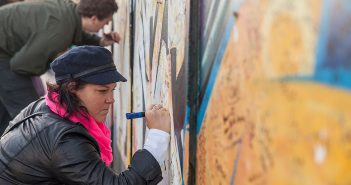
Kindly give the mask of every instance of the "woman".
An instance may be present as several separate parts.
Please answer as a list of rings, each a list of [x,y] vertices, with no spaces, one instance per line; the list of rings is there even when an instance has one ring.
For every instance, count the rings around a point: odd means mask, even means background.
[[[45,98],[34,102],[24,109],[15,119],[11,121],[0,141],[0,184],[97,184],[101,185],[114,184],[157,184],[162,178],[160,164],[164,160],[169,142],[170,122],[170,116],[167,110],[158,105],[153,106],[146,111],[146,122],[150,130],[143,149],[136,152],[133,157],[130,165],[127,170],[118,175],[113,172],[108,166],[112,161],[112,154],[110,132],[108,128],[102,123],[105,119],[110,106],[114,102],[113,93],[117,82],[126,81],[124,77],[118,73],[112,59],[112,55],[107,49],[96,46],[85,46],[72,49],[56,59],[51,63],[51,67],[55,73],[56,84],[48,86],[48,94]]]

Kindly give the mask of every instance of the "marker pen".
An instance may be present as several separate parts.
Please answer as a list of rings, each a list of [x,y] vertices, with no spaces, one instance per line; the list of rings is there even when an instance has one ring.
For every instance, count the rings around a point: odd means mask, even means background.
[[[132,119],[145,117],[145,112],[132,112],[130,113],[126,113],[126,119]]]

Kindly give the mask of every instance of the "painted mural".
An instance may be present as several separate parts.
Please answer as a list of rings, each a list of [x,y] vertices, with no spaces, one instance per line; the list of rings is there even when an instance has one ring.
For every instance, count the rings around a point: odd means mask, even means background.
[[[349,156],[351,151],[350,138],[351,129],[350,54],[351,25],[350,20],[351,5],[348,1],[312,0],[307,1],[271,0],[256,1],[252,0],[234,1],[227,1],[229,14],[214,61],[203,61],[203,63],[212,63],[210,69],[202,68],[209,71],[205,76],[207,81],[199,115],[201,121],[198,126],[197,157],[197,184],[311,184],[351,184],[351,179],[348,174],[351,162]]]
[[[126,119],[125,114],[127,112],[131,112],[132,107],[131,102],[131,87],[133,79],[130,70],[130,29],[129,25],[130,19],[130,2],[127,0],[119,0],[118,3],[118,11],[114,16],[114,20],[111,26],[113,30],[119,33],[121,38],[119,44],[112,45],[111,51],[113,52],[115,64],[117,68],[122,75],[127,78],[127,82],[122,83],[118,83],[115,92],[115,102],[112,111],[111,118],[113,123],[111,128],[112,132],[113,141],[113,150],[115,159],[112,167],[118,172],[120,172],[125,169],[126,169],[130,162],[132,152],[130,143],[131,137],[131,123]]]
[[[333,184],[338,185],[351,184],[351,178],[348,174],[351,164],[351,64],[351,3],[343,0],[225,0],[221,1],[203,0],[200,3],[201,46],[200,50],[201,60],[199,107],[197,128],[196,175],[196,184],[281,185],[308,185],[312,184],[329,185]],[[113,168],[120,171],[126,168],[133,153],[142,147],[148,131],[142,119],[126,121],[124,113],[132,111],[144,111],[150,104],[161,103],[170,110],[173,124],[168,158],[161,167],[164,179],[160,184],[187,184],[189,159],[189,149],[189,125],[187,115],[188,66],[194,61],[188,61],[189,23],[189,0],[157,0],[139,1],[117,0],[119,7],[112,26],[122,37],[121,43],[112,47],[117,67],[128,79],[128,83],[120,83],[115,95],[116,102],[111,113],[110,121],[114,140],[113,146],[115,161]]]
[[[185,111],[187,92],[187,66],[186,59],[188,31],[188,1],[184,0],[180,1],[170,0],[134,1],[126,1],[118,0],[119,9],[114,21],[114,29],[122,35],[122,43],[114,49],[115,59],[118,63],[118,69],[125,71],[124,75],[129,76],[129,82],[125,85],[120,86],[116,95],[116,102],[114,106],[114,112],[116,112],[113,119],[115,123],[114,129],[116,146],[115,157],[120,159],[125,163],[121,166],[116,164],[115,169],[122,170],[129,164],[131,155],[137,150],[143,147],[145,137],[147,134],[148,130],[145,126],[143,119],[137,119],[130,121],[125,120],[125,112],[134,111],[144,111],[150,104],[161,104],[170,110],[173,124],[171,135],[171,143],[169,149],[169,155],[161,167],[164,179],[160,184],[182,184],[183,178],[183,158],[188,155],[183,148],[185,141],[184,133]],[[133,52],[130,52],[131,44],[133,45]],[[131,30],[130,24],[133,25]]]
[[[164,179],[160,184],[181,184],[182,180],[182,175],[181,162],[183,154],[181,132],[184,124],[186,96],[186,68],[185,57],[187,33],[186,1],[170,1],[166,0],[162,1],[137,1],[135,11],[135,42],[133,77],[134,81],[133,86],[133,110],[138,111],[145,110],[145,108],[151,104],[161,104],[170,110],[173,120],[173,128],[171,134],[171,142],[169,152],[169,156],[161,167]],[[135,120],[134,126],[133,147],[134,151],[142,147],[147,130],[141,120]]]

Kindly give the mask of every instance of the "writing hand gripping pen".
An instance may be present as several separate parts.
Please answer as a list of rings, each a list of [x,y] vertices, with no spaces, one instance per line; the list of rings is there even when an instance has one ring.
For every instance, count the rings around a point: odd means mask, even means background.
[[[149,108],[148,107],[147,112],[138,112],[126,113],[126,118],[128,119],[132,119],[145,117],[146,125],[149,129],[156,129],[164,131],[168,133],[172,132],[171,131],[171,119],[169,111],[161,106],[157,106],[157,105],[153,107],[155,108]]]

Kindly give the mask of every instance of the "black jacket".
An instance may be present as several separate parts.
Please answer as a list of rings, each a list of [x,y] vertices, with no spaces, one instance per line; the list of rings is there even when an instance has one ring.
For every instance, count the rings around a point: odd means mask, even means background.
[[[60,117],[52,112],[45,104],[45,100],[38,100],[27,107],[12,121],[1,138],[0,143],[0,185],[15,184],[79,184],[100,185],[141,184],[157,184],[162,178],[161,168],[155,158],[146,150],[140,150],[135,153],[132,159],[132,163],[127,170],[118,175],[113,172],[100,158],[98,143],[93,139],[82,125],[73,123]]]

